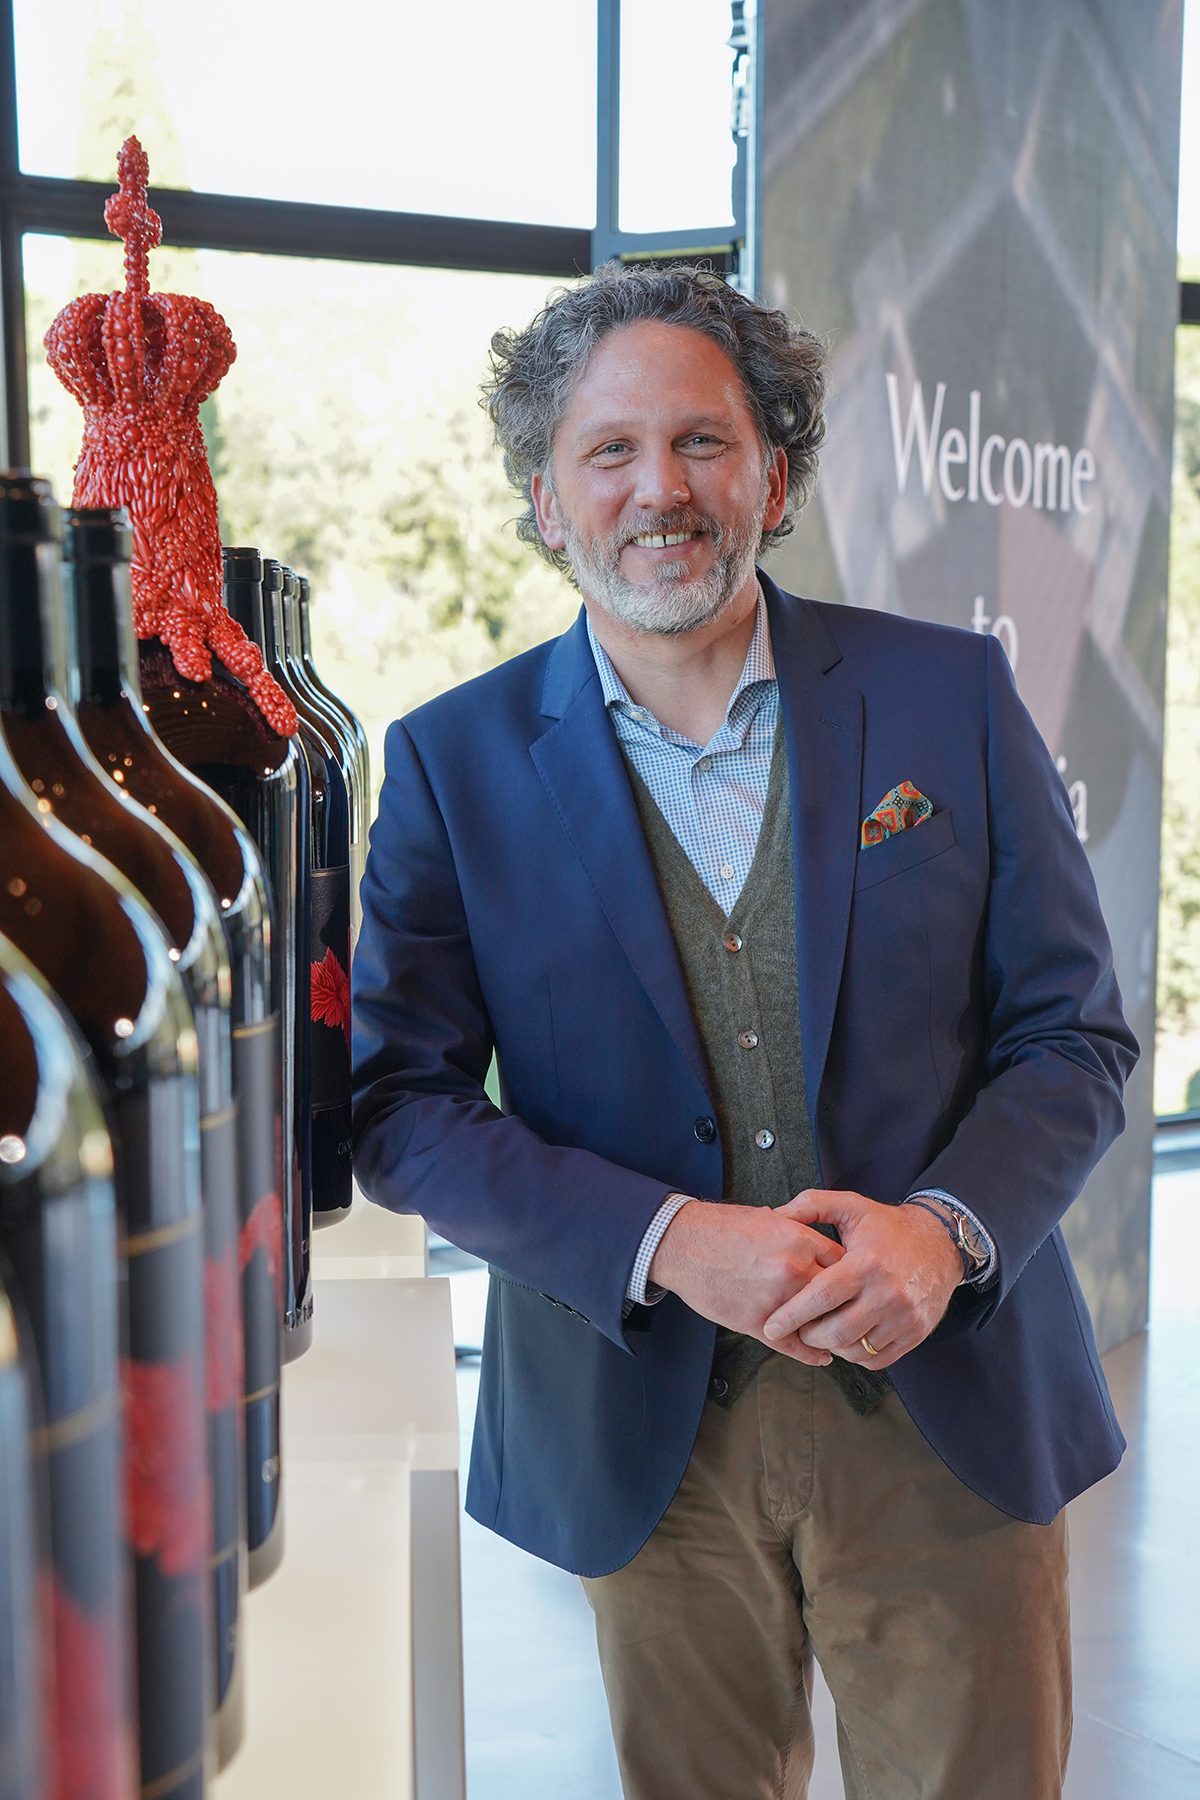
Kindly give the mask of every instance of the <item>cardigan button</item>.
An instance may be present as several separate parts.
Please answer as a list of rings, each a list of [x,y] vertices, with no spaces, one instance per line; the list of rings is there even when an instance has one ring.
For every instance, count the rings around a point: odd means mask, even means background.
[[[713,1142],[716,1136],[716,1128],[714,1120],[710,1116],[702,1115],[695,1120],[693,1130],[695,1138],[702,1144],[709,1144]]]

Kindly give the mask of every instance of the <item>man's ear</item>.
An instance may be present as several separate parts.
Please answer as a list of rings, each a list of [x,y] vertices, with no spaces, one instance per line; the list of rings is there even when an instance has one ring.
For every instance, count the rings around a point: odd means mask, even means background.
[[[538,472],[531,477],[531,497],[539,533],[549,549],[559,551],[565,548],[566,539],[562,526],[558,503],[549,479]]]
[[[767,483],[768,487],[767,502],[763,519],[763,530],[771,531],[782,522],[786,508],[788,473],[788,462],[786,452],[783,448],[777,448],[767,468]]]

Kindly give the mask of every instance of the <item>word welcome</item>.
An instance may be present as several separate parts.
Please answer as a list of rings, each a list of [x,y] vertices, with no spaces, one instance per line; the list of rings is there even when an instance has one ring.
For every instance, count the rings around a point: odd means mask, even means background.
[[[982,436],[980,390],[970,391],[966,432],[954,425],[943,430],[946,383],[936,383],[932,413],[926,414],[922,382],[915,381],[906,420],[902,416],[897,376],[889,370],[886,381],[896,475],[899,491],[904,493],[914,453],[923,492],[930,495],[935,478],[941,494],[950,502],[982,500],[997,507],[1006,502],[1013,507],[1088,514],[1092,507],[1084,492],[1096,477],[1095,460],[1086,446],[1072,454],[1067,446],[1047,442],[1031,444],[1021,437],[1006,438],[995,433]]]

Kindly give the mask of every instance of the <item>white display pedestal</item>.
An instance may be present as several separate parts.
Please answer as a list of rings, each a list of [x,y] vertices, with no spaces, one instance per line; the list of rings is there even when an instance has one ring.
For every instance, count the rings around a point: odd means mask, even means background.
[[[315,1330],[312,1348],[283,1372],[284,1556],[281,1568],[248,1598],[245,1617],[247,1730],[243,1747],[210,1788],[213,1800],[325,1800],[342,1793],[360,1800],[465,1800],[458,1516],[458,1430],[449,1288],[445,1279],[426,1279],[422,1222],[389,1214],[359,1199],[349,1219],[314,1235]]]

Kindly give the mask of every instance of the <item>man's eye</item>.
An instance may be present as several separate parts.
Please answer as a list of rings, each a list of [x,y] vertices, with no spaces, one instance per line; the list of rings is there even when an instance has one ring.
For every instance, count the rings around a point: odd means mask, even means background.
[[[600,446],[596,452],[597,456],[615,456],[625,453],[628,447],[623,441],[615,440],[607,444]]]
[[[719,450],[722,446],[722,440],[710,434],[696,433],[689,436],[685,441],[687,447],[705,450]]]

